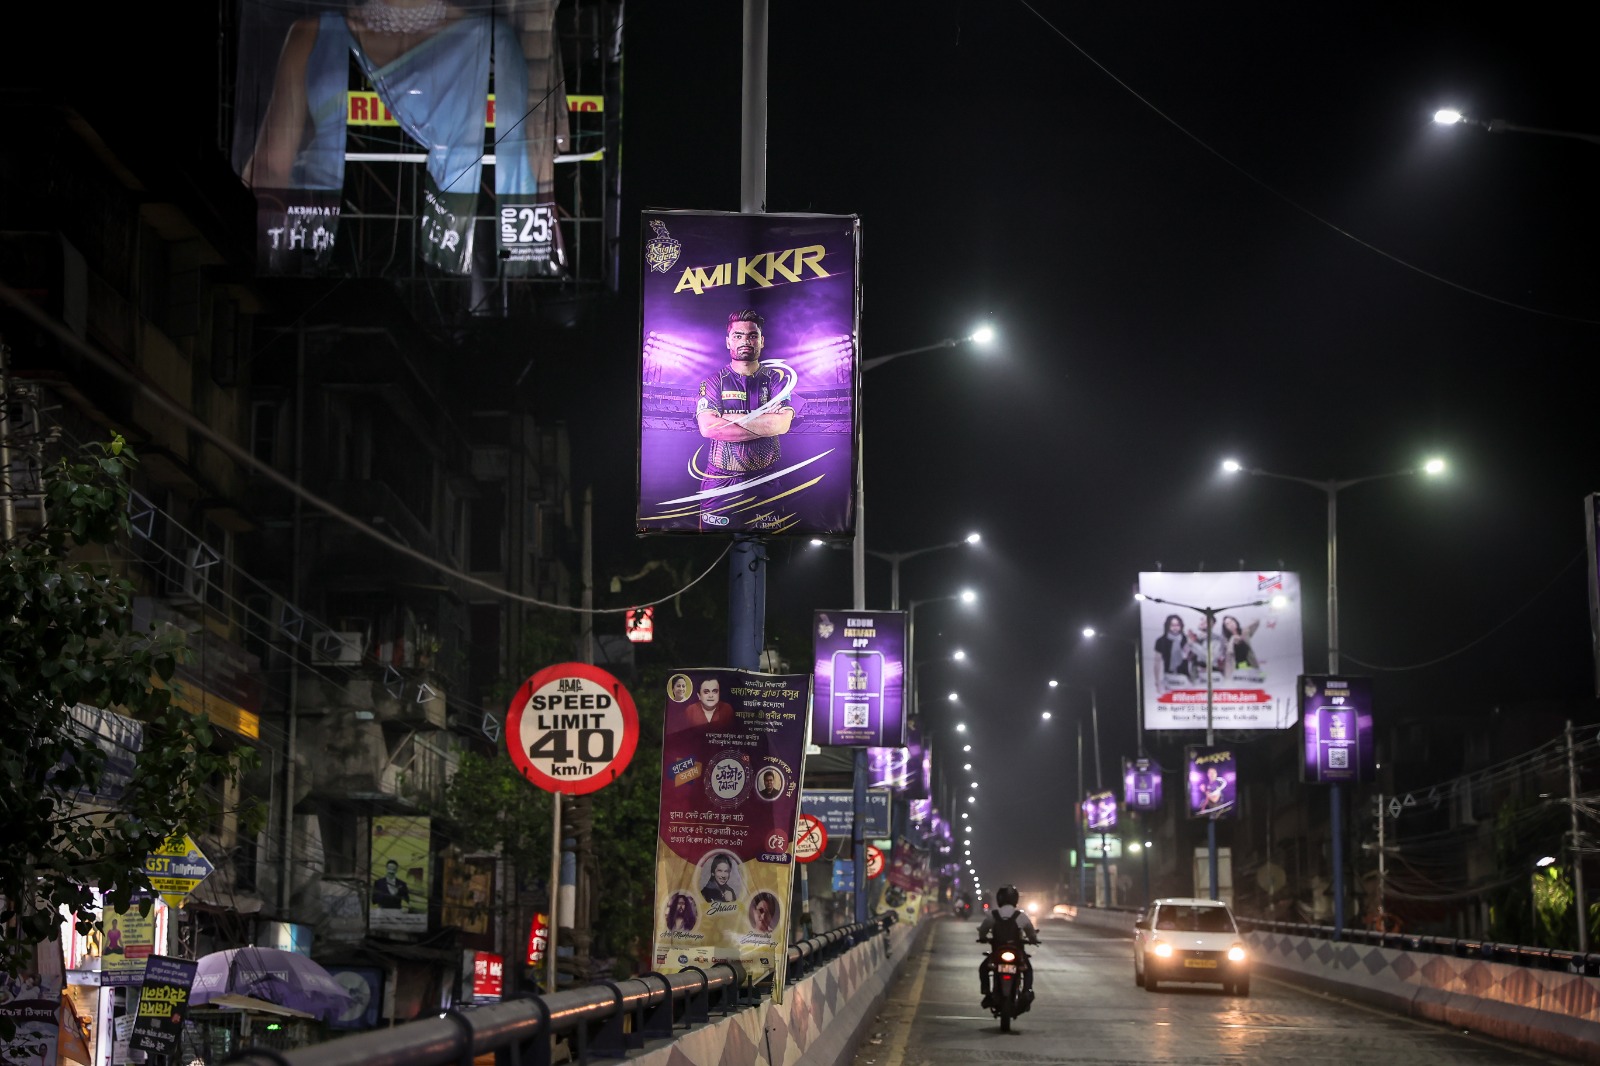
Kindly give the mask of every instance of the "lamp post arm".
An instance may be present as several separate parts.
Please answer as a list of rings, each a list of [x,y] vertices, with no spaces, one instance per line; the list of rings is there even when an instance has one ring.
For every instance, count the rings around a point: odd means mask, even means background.
[[[863,371],[871,370],[903,356],[957,346],[964,338],[946,338],[932,344],[890,353],[863,360],[860,365]]]
[[[1600,135],[1563,130],[1527,126],[1513,123],[1503,119],[1491,119],[1481,124],[1491,133],[1512,132],[1519,132],[1575,139],[1600,144]]]

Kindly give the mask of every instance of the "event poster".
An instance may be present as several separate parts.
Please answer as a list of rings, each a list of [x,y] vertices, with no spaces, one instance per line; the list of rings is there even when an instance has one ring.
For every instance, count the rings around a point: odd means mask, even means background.
[[[1189,817],[1218,819],[1237,817],[1237,768],[1234,751],[1230,748],[1190,746],[1186,749],[1188,774]]]
[[[407,932],[427,932],[431,866],[430,847],[431,819],[426,817],[381,816],[372,818],[371,863],[371,893],[369,911],[369,927],[372,931]]]
[[[135,897],[126,910],[102,910],[101,961],[101,985],[116,987],[139,986],[143,981],[147,962],[153,956],[157,933],[157,906],[152,900],[147,913],[141,914],[139,898]]]
[[[152,1054],[169,1055],[176,1050],[188,1010],[191,991],[198,966],[197,961],[161,956],[151,956],[146,968],[144,982],[139,994],[136,1019],[129,1044],[130,1050]]]
[[[656,211],[643,213],[637,533],[852,534],[855,521],[859,219],[855,216]]]
[[[557,147],[569,137],[567,103],[554,30],[556,3],[515,5],[503,0],[453,0],[448,12],[443,5],[404,6],[375,3],[353,9],[343,0],[242,0],[240,11],[232,166],[256,197],[258,267],[263,273],[300,276],[338,268],[342,210],[347,200],[360,206],[361,176],[381,166],[387,185],[414,188],[417,193],[385,204],[400,240],[427,264],[453,276],[490,272],[503,277],[562,277],[566,268],[554,194]]]
[[[1150,811],[1160,809],[1162,801],[1162,768],[1155,759],[1145,756],[1140,756],[1133,759],[1124,759],[1124,804],[1132,811]]]
[[[1340,677],[1312,675],[1300,678],[1302,728],[1304,740],[1301,780],[1308,783],[1335,783],[1369,781],[1375,777],[1375,757],[1372,710],[1371,679],[1366,677]]]
[[[1089,832],[1107,832],[1116,828],[1118,821],[1118,809],[1117,800],[1114,792],[1107,790],[1090,793],[1081,804],[1085,826]]]
[[[907,635],[906,612],[818,611],[814,617],[814,664],[813,741],[819,745],[902,748],[907,744],[904,705]]]
[[[655,969],[665,974],[737,959],[756,982],[772,973],[774,1000],[781,995],[787,951],[795,833],[799,810],[809,718],[810,677],[707,668],[679,670],[670,676],[663,694],[666,714],[656,867]]]
[[[1144,723],[1147,730],[1207,729],[1208,661],[1212,729],[1286,729],[1296,724],[1298,703],[1295,682],[1303,670],[1300,582],[1296,573],[1277,571],[1183,573],[1147,572],[1139,573],[1141,650],[1145,679]],[[1207,611],[1217,624],[1208,639]],[[1283,606],[1272,606],[1273,599],[1282,596]]]

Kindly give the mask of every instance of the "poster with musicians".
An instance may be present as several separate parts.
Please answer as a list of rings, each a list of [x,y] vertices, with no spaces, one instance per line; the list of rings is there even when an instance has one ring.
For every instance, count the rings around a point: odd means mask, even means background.
[[[860,229],[858,216],[651,210],[642,214],[641,308],[637,532],[827,536],[853,533],[855,519]]]
[[[768,674],[717,668],[675,670],[666,682],[662,777],[656,862],[654,968],[664,974],[736,960],[756,982],[773,974],[775,999],[781,996],[788,939],[796,825],[799,812],[811,695],[810,676]]]

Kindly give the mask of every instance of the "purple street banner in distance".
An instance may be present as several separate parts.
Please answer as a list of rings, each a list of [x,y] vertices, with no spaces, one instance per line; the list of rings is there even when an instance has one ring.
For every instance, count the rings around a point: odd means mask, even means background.
[[[717,668],[689,668],[672,672],[663,692],[640,699],[641,715],[663,705],[665,720],[656,866],[655,969],[666,974],[725,961],[739,961],[756,981],[773,972],[781,987],[790,919],[794,835],[799,811],[810,696],[810,676],[765,674]]]
[[[856,216],[661,211],[643,213],[637,527],[639,534],[668,533],[839,535],[854,531],[859,221]],[[749,335],[751,323],[732,324],[729,317],[745,310],[759,315],[759,337]]]
[[[1110,791],[1100,791],[1089,794],[1081,804],[1085,825],[1089,831],[1108,831],[1116,827],[1118,819],[1117,800],[1115,794]]]
[[[906,612],[844,611],[816,611],[813,624],[815,692],[812,729],[814,743],[825,746],[855,746],[900,748],[907,746],[904,708],[906,632]]]
[[[1160,809],[1162,802],[1162,767],[1155,759],[1142,756],[1132,759],[1124,759],[1124,803],[1130,810],[1147,811]]]
[[[1371,679],[1366,677],[1338,677],[1322,675],[1309,675],[1300,677],[1301,714],[1304,743],[1301,778],[1305,783],[1330,783],[1372,781],[1375,775],[1375,761]]]
[[[1190,745],[1186,750],[1190,817],[1218,819],[1237,817],[1237,767],[1233,749]]]

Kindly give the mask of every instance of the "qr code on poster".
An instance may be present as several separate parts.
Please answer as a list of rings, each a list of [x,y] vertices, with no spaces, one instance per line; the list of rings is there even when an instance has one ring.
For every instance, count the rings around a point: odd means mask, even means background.
[[[1328,749],[1328,765],[1330,769],[1349,769],[1349,749],[1342,747]]]
[[[859,728],[863,729],[869,727],[868,704],[864,703],[844,703],[844,728]]]

